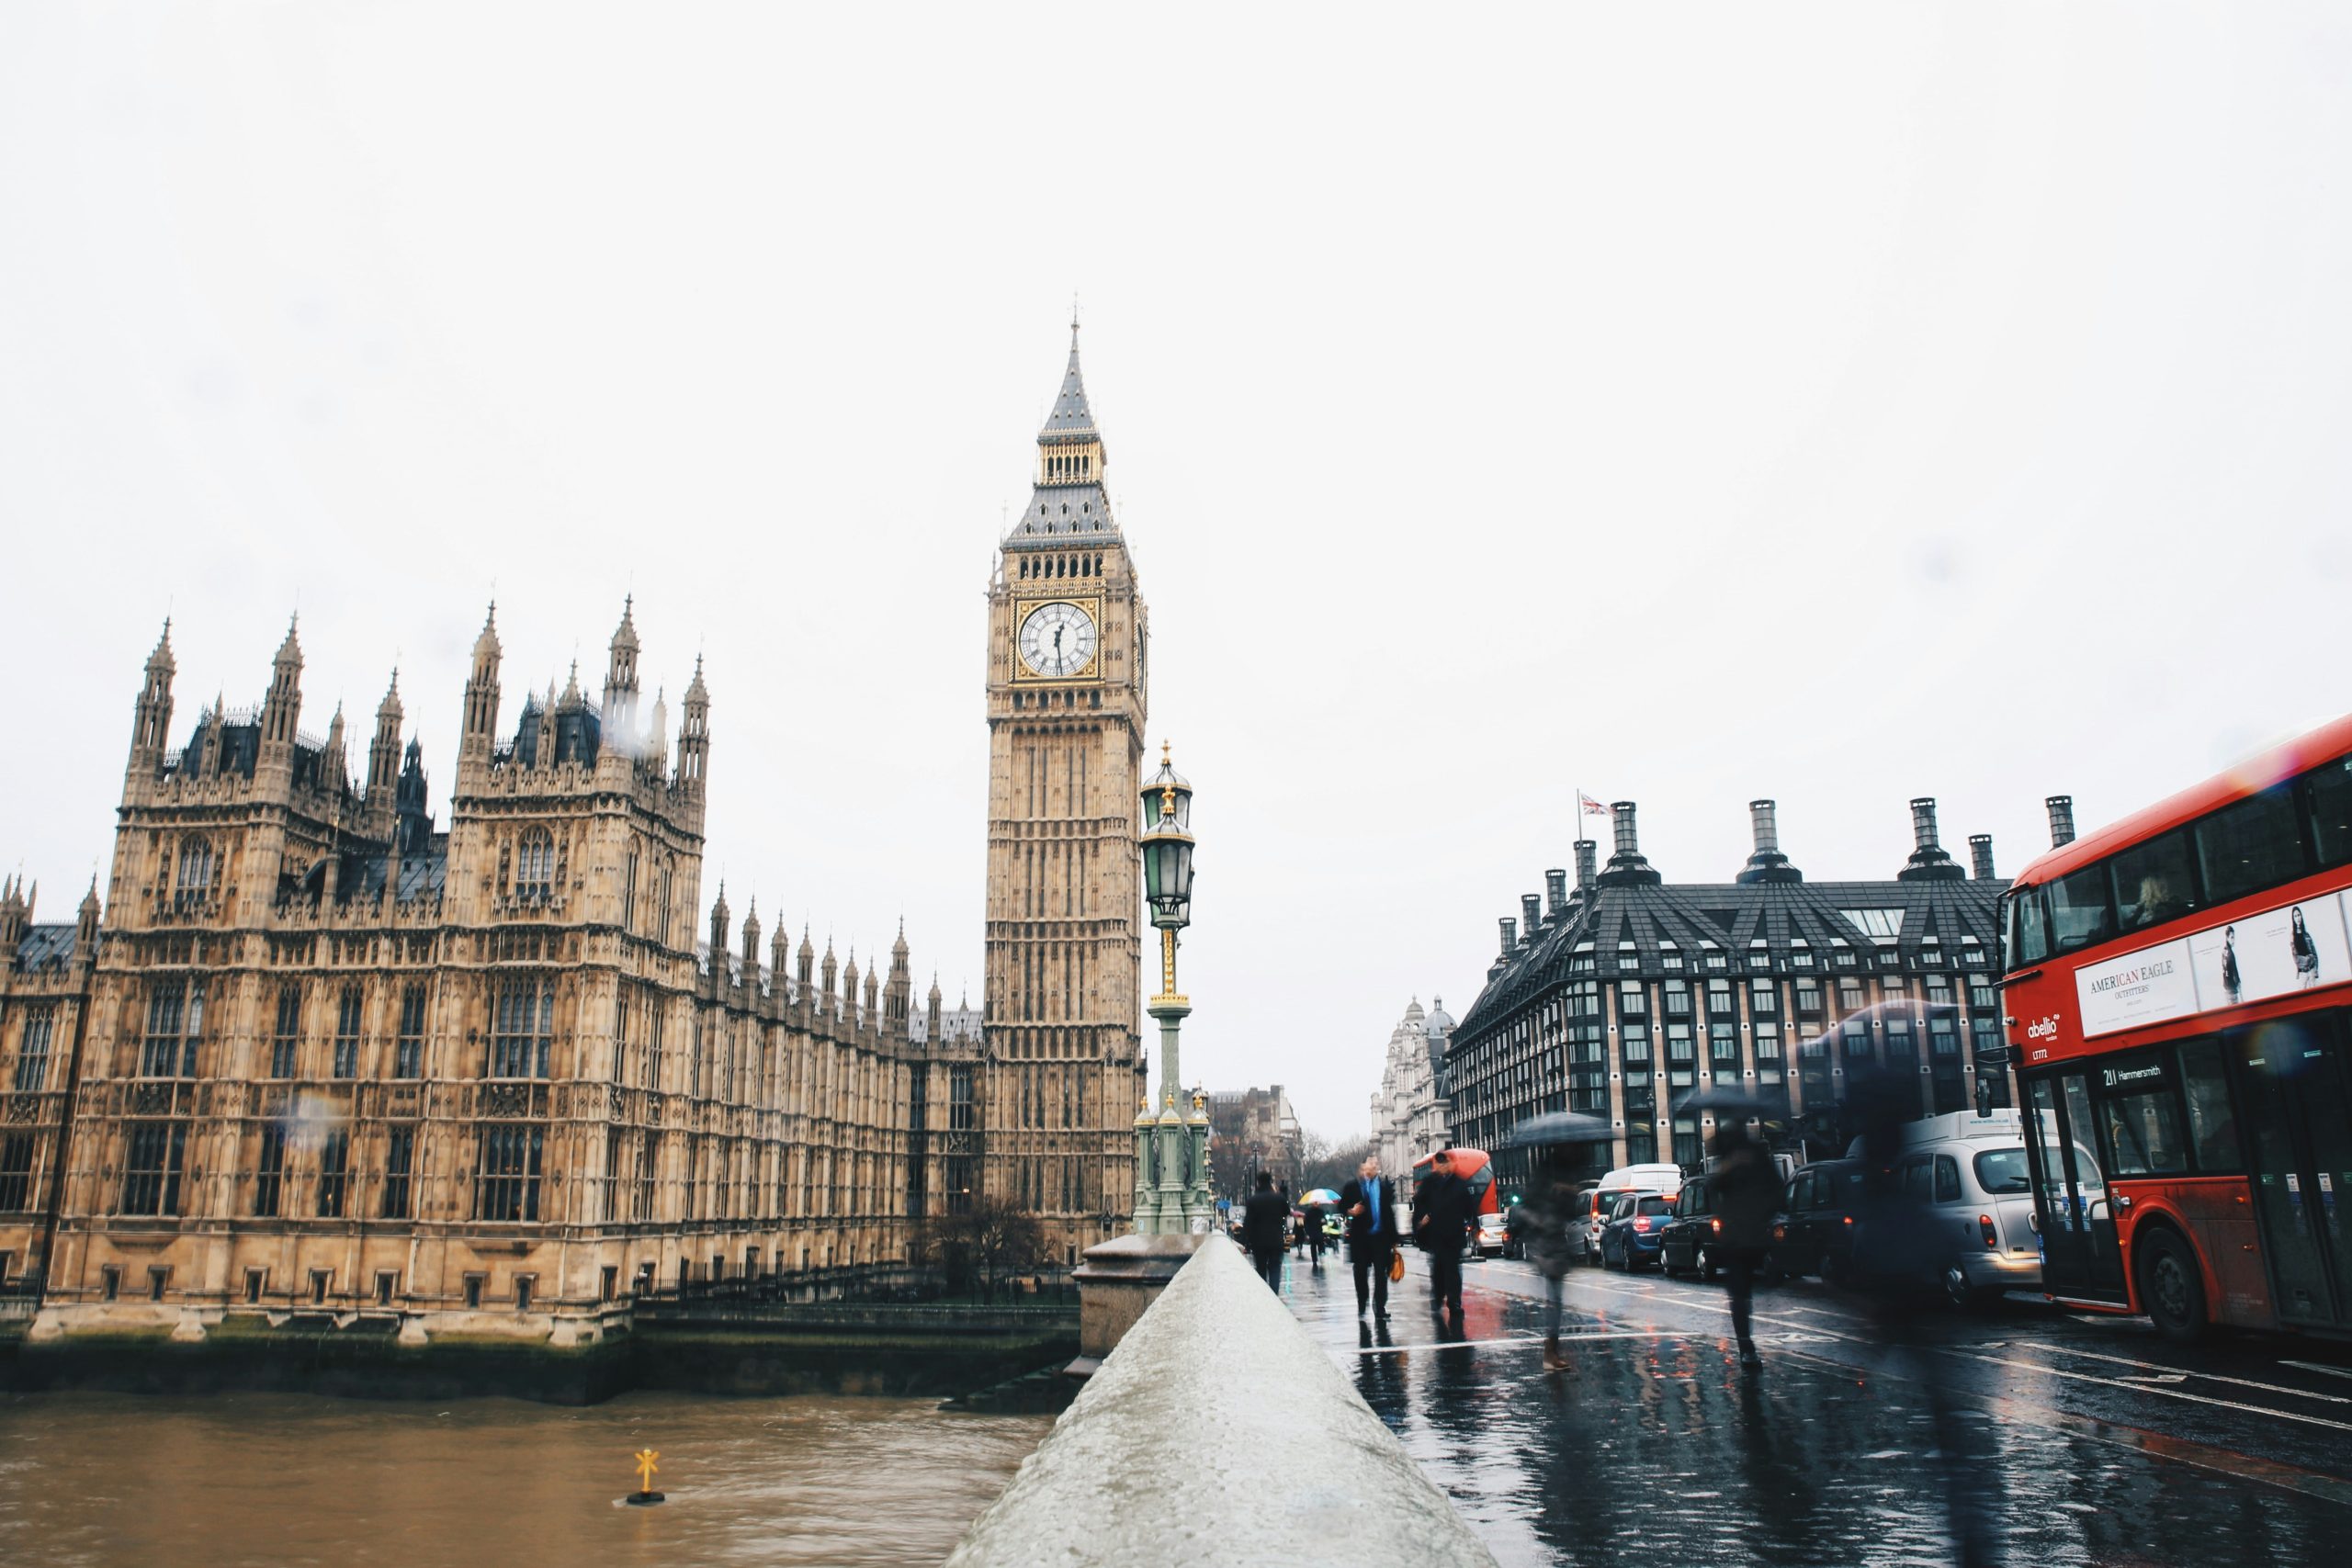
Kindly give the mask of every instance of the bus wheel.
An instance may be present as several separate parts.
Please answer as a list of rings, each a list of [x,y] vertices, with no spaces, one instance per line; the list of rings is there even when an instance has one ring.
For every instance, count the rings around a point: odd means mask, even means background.
[[[2202,1336],[2209,1323],[2201,1275],[2191,1247],[2176,1231],[2165,1226],[2155,1226],[2137,1237],[2139,1254],[2138,1282],[2143,1305],[2160,1332],[2176,1342],[2194,1341]]]

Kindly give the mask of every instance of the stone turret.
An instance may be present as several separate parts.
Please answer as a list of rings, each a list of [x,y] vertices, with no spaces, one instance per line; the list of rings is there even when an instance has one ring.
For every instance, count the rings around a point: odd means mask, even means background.
[[[492,601],[472,651],[471,671],[466,683],[460,749],[461,759],[487,759],[493,744],[500,703],[499,670],[502,651],[495,627],[495,604]]]
[[[170,622],[166,617],[159,641],[146,663],[142,689],[135,707],[134,732],[130,761],[130,771],[153,773],[160,767],[167,744],[173,705],[171,691],[176,665],[169,642]]]

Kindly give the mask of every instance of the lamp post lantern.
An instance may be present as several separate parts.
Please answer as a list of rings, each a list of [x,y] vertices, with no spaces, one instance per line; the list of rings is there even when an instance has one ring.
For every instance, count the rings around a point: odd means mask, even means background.
[[[1159,1023],[1162,1074],[1157,1106],[1148,1094],[1136,1118],[1136,1233],[1143,1235],[1204,1234],[1213,1223],[1213,1201],[1207,1179],[1209,1122],[1203,1098],[1186,1092],[1180,1072],[1179,1032],[1190,1002],[1177,988],[1178,931],[1189,924],[1193,874],[1194,840],[1188,829],[1193,789],[1173,768],[1164,741],[1162,767],[1141,792],[1144,829],[1139,841],[1150,922],[1160,933],[1162,984],[1146,1009]]]

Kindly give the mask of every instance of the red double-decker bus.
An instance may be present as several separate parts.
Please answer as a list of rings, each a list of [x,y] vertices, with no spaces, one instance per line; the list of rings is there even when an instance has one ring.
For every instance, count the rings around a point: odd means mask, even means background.
[[[2047,1294],[2086,1308],[2147,1313],[2168,1336],[2191,1338],[2211,1325],[2352,1333],[2352,717],[2346,717],[2034,861],[2006,896],[2004,1011],[2019,1078]]]

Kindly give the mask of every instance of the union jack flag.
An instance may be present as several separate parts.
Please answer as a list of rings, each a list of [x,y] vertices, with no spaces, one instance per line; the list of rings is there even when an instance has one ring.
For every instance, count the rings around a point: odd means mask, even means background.
[[[1582,814],[1610,816],[1610,808],[1592,797],[1579,791],[1577,795]]]

